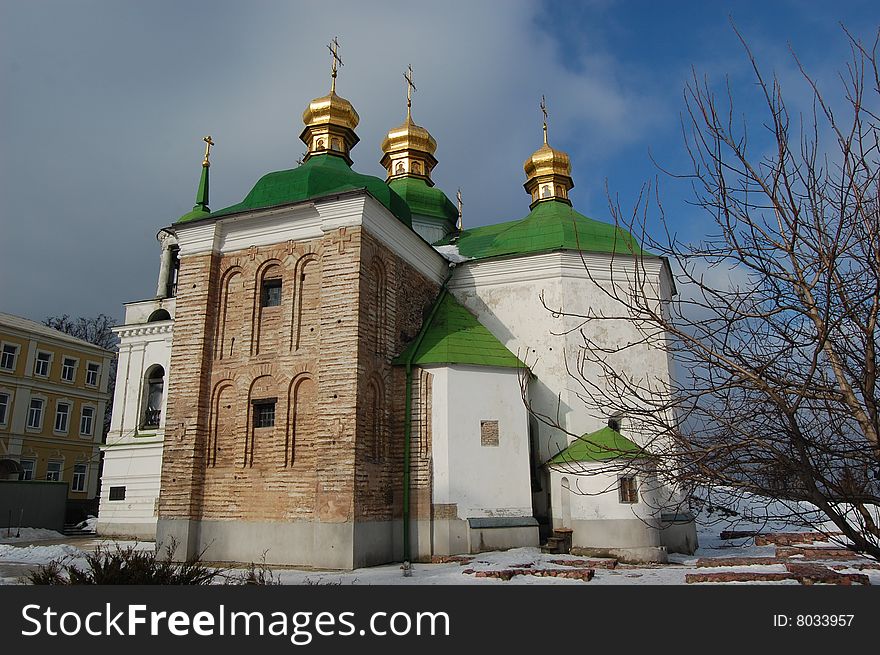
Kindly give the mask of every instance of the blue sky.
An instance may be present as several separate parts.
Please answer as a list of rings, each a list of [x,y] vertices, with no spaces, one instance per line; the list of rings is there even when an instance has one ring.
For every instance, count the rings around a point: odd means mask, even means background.
[[[748,119],[758,116],[759,104],[748,63],[728,20],[732,17],[768,73],[778,73],[793,108],[809,110],[809,97],[788,50],[789,43],[822,84],[837,92],[836,72],[847,62],[848,47],[839,23],[868,41],[878,29],[876,2],[531,2],[527,1],[426,3],[412,2],[174,2],[3,0],[0,9],[0,310],[38,319],[54,313],[122,315],[122,302],[147,298],[154,292],[159,253],[154,234],[193,206],[204,134],[216,140],[210,203],[215,210],[239,201],[264,172],[292,167],[304,148],[298,138],[304,106],[329,88],[327,40],[338,34],[345,62],[337,88],[361,113],[360,143],[353,152],[356,170],[381,176],[379,143],[387,130],[401,123],[406,108],[402,71],[412,63],[418,87],[412,113],[438,140],[436,183],[452,197],[461,186],[467,226],[521,218],[529,211],[521,163],[541,142],[539,98],[545,93],[550,111],[550,142],[572,155],[575,208],[593,218],[608,220],[605,182],[625,207],[632,204],[642,183],[658,174],[648,154],[673,171],[688,172],[680,131],[682,89],[693,69],[720,84],[728,76],[740,111]],[[675,229],[695,239],[710,229],[706,217],[688,203],[688,183],[661,178],[665,208]]]

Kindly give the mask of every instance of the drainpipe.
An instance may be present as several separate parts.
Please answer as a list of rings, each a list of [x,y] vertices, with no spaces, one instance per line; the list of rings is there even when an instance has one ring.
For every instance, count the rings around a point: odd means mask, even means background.
[[[427,318],[423,323],[412,348],[410,349],[405,364],[406,385],[405,390],[404,445],[403,500],[403,539],[404,561],[411,562],[410,524],[411,439],[412,381],[412,362],[416,355],[427,330],[447,292],[447,286],[453,274],[456,263],[449,263],[450,271],[444,282]]]

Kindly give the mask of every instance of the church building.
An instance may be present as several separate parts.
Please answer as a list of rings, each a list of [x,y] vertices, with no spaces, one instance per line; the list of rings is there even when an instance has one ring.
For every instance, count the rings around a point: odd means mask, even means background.
[[[575,357],[580,341],[547,306],[576,313],[612,302],[597,286],[640,265],[666,300],[676,291],[666,261],[643,251],[629,232],[575,212],[568,195],[573,185],[569,156],[549,145],[545,119],[543,144],[525,161],[525,218],[462,230],[459,209],[432,181],[437,141],[412,119],[410,70],[405,122],[389,131],[380,148],[386,179],[356,173],[350,158],[360,117],[351,103],[336,93],[338,53],[334,43],[330,93],[308,103],[300,136],[308,150],[298,167],[264,174],[240,203],[214,211],[209,208],[210,136],[206,148],[195,208],[159,232],[161,255],[156,297],[125,305],[112,426],[106,444],[98,532],[175,543],[180,558],[200,553],[209,561],[265,562],[340,569],[539,544],[556,531],[568,534],[575,552],[608,554],[635,561],[665,561],[668,551],[692,552],[696,545],[693,518],[676,512],[678,498],[651,474],[617,474],[600,468],[610,460],[650,458],[637,434],[628,432],[627,419],[584,404],[571,382],[566,358]],[[646,348],[625,365],[669,381],[669,363],[663,350]],[[617,329],[619,340],[638,333],[633,324]],[[555,426],[537,419],[541,415],[558,417]]]

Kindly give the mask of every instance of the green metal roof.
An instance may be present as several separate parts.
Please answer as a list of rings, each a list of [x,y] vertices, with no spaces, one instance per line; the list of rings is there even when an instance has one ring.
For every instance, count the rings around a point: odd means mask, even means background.
[[[412,361],[413,365],[438,364],[466,364],[497,367],[524,368],[524,364],[512,353],[483,325],[449,293],[445,293]],[[405,364],[414,344],[413,344],[394,360],[394,364]]]
[[[610,224],[591,219],[577,212],[568,203],[555,200],[538,203],[524,219],[462,231],[458,236],[447,237],[434,245],[456,244],[461,255],[476,259],[507,255],[567,250],[630,255],[651,254],[642,250],[637,242],[628,231]]]
[[[634,458],[645,455],[645,451],[639,446],[608,426],[597,431],[581,436],[547,463],[552,464],[563,464],[577,462],[599,462],[612,460],[619,457],[624,458]]]
[[[412,177],[403,177],[391,180],[388,184],[392,189],[406,201],[413,215],[417,215],[425,217],[438,219],[450,222],[454,225],[457,221],[458,215],[457,209],[442,190],[428,185],[424,179]]]
[[[328,153],[312,157],[295,169],[273,172],[262,177],[255,185],[242,202],[211,213],[212,218],[303,201],[331,194],[360,189],[365,189],[403,223],[411,227],[411,213],[407,203],[380,178],[356,173],[343,158]],[[177,223],[196,220],[188,214]]]

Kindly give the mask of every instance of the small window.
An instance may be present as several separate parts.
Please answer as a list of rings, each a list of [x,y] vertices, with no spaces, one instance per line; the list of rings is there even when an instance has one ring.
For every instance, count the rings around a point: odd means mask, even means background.
[[[274,427],[275,423],[275,401],[260,401],[254,403],[254,427],[259,428]]]
[[[98,386],[98,381],[100,369],[100,364],[92,362],[87,364],[86,377],[85,381],[86,385],[94,387]]]
[[[48,377],[52,358],[52,354],[48,352],[38,352],[34,364],[34,375],[41,377]]]
[[[89,406],[83,406],[81,410],[80,433],[81,436],[90,436],[93,434],[94,408]]]
[[[58,402],[56,408],[56,414],[55,418],[54,431],[64,433],[68,432],[69,418],[71,407],[69,403]]]
[[[637,480],[635,476],[623,476],[619,478],[619,502],[622,503],[633,504],[638,502]]]
[[[499,426],[497,420],[484,420],[480,422],[481,432],[481,446],[499,446]]]
[[[619,433],[621,430],[621,417],[610,417],[607,422],[607,426],[613,430]]]
[[[35,460],[21,460],[20,465],[22,469],[19,479],[22,481],[34,480]]]
[[[7,421],[9,402],[10,397],[8,393],[0,393],[0,425],[5,425]]]
[[[74,466],[71,484],[71,491],[76,492],[81,492],[85,491],[86,480],[87,476],[87,464],[76,464]]]
[[[62,463],[58,461],[51,461],[47,463],[47,468],[46,481],[60,481],[61,479]]]
[[[32,398],[29,405],[27,427],[33,429],[40,429],[42,425],[42,417],[44,405],[44,400],[37,398]]]
[[[3,344],[2,349],[2,354],[0,354],[0,368],[11,371],[15,369],[16,360],[19,348],[16,344]]]
[[[262,287],[262,298],[261,302],[263,307],[272,307],[281,305],[282,279],[270,279],[264,281]]]
[[[120,501],[125,500],[126,494],[126,486],[114,486],[109,488],[109,501]]]
[[[72,358],[66,357],[62,359],[61,379],[66,382],[74,382],[77,361]]]

